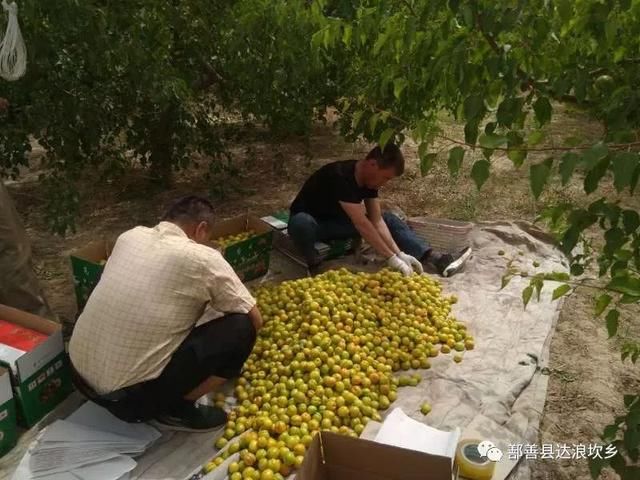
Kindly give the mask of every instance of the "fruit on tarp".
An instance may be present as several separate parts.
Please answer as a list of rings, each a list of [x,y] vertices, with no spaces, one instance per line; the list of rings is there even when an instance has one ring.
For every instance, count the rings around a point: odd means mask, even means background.
[[[230,475],[241,474],[243,478],[279,478],[299,467],[314,435],[321,429],[358,437],[371,419],[381,421],[380,411],[386,410],[396,398],[398,386],[416,386],[421,380],[420,374],[393,376],[396,371],[431,367],[429,358],[444,353],[474,348],[473,339],[464,325],[451,315],[451,305],[458,300],[455,296],[443,296],[440,284],[427,275],[413,275],[409,277],[385,269],[375,273],[353,273],[341,268],[310,278],[305,278],[258,289],[255,294],[265,322],[235,388],[238,405],[230,414],[223,438],[217,441],[224,445],[224,437],[238,436],[219,457],[224,462],[231,450],[240,452],[240,462],[231,468]]]

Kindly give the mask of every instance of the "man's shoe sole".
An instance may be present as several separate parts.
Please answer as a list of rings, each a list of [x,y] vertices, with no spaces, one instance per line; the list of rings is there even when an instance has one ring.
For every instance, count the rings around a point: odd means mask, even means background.
[[[443,272],[443,277],[449,277],[456,273],[462,269],[469,258],[470,258],[472,251],[471,247],[467,247],[461,256],[446,267]]]

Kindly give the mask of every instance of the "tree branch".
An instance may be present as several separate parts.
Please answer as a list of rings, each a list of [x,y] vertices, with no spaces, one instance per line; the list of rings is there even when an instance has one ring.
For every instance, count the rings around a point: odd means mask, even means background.
[[[547,147],[532,147],[520,146],[511,148],[507,147],[495,147],[490,150],[503,151],[525,150],[529,152],[562,151],[587,150],[593,147],[590,145],[580,145],[582,146],[564,147],[551,146]],[[473,149],[480,148],[485,148],[478,144],[473,144],[452,138],[442,134],[437,134],[434,136],[458,145],[469,147]],[[409,122],[388,111],[372,105],[367,105],[373,110],[379,113],[383,113],[389,117],[405,126],[410,126]],[[640,141],[635,142],[612,144],[607,144],[607,148],[617,150],[626,149],[634,147],[640,147]]]

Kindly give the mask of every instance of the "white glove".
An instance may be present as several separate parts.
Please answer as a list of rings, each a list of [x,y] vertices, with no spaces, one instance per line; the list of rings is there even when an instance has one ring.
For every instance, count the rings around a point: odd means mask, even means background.
[[[395,254],[387,260],[388,267],[394,270],[401,272],[405,276],[410,276],[413,272],[412,268],[397,255]]]
[[[423,267],[420,261],[414,257],[403,252],[398,252],[397,256],[413,269],[417,273],[421,274],[424,272]]]

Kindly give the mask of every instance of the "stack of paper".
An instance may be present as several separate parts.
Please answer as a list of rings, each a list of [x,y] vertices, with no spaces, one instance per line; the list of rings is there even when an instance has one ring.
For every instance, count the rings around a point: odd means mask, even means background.
[[[128,480],[129,474],[137,464],[131,457],[140,456],[156,440],[161,436],[160,432],[147,424],[131,424],[121,421],[106,410],[91,402],[87,402],[65,420],[59,420],[53,423],[43,431],[24,457],[14,475],[13,480]]]
[[[406,415],[400,408],[395,408],[387,417],[383,423],[375,439],[376,442],[403,448],[420,451],[428,454],[444,456],[454,459],[456,449],[460,436],[460,429],[456,428],[453,432],[448,432],[436,429],[415,420]]]

